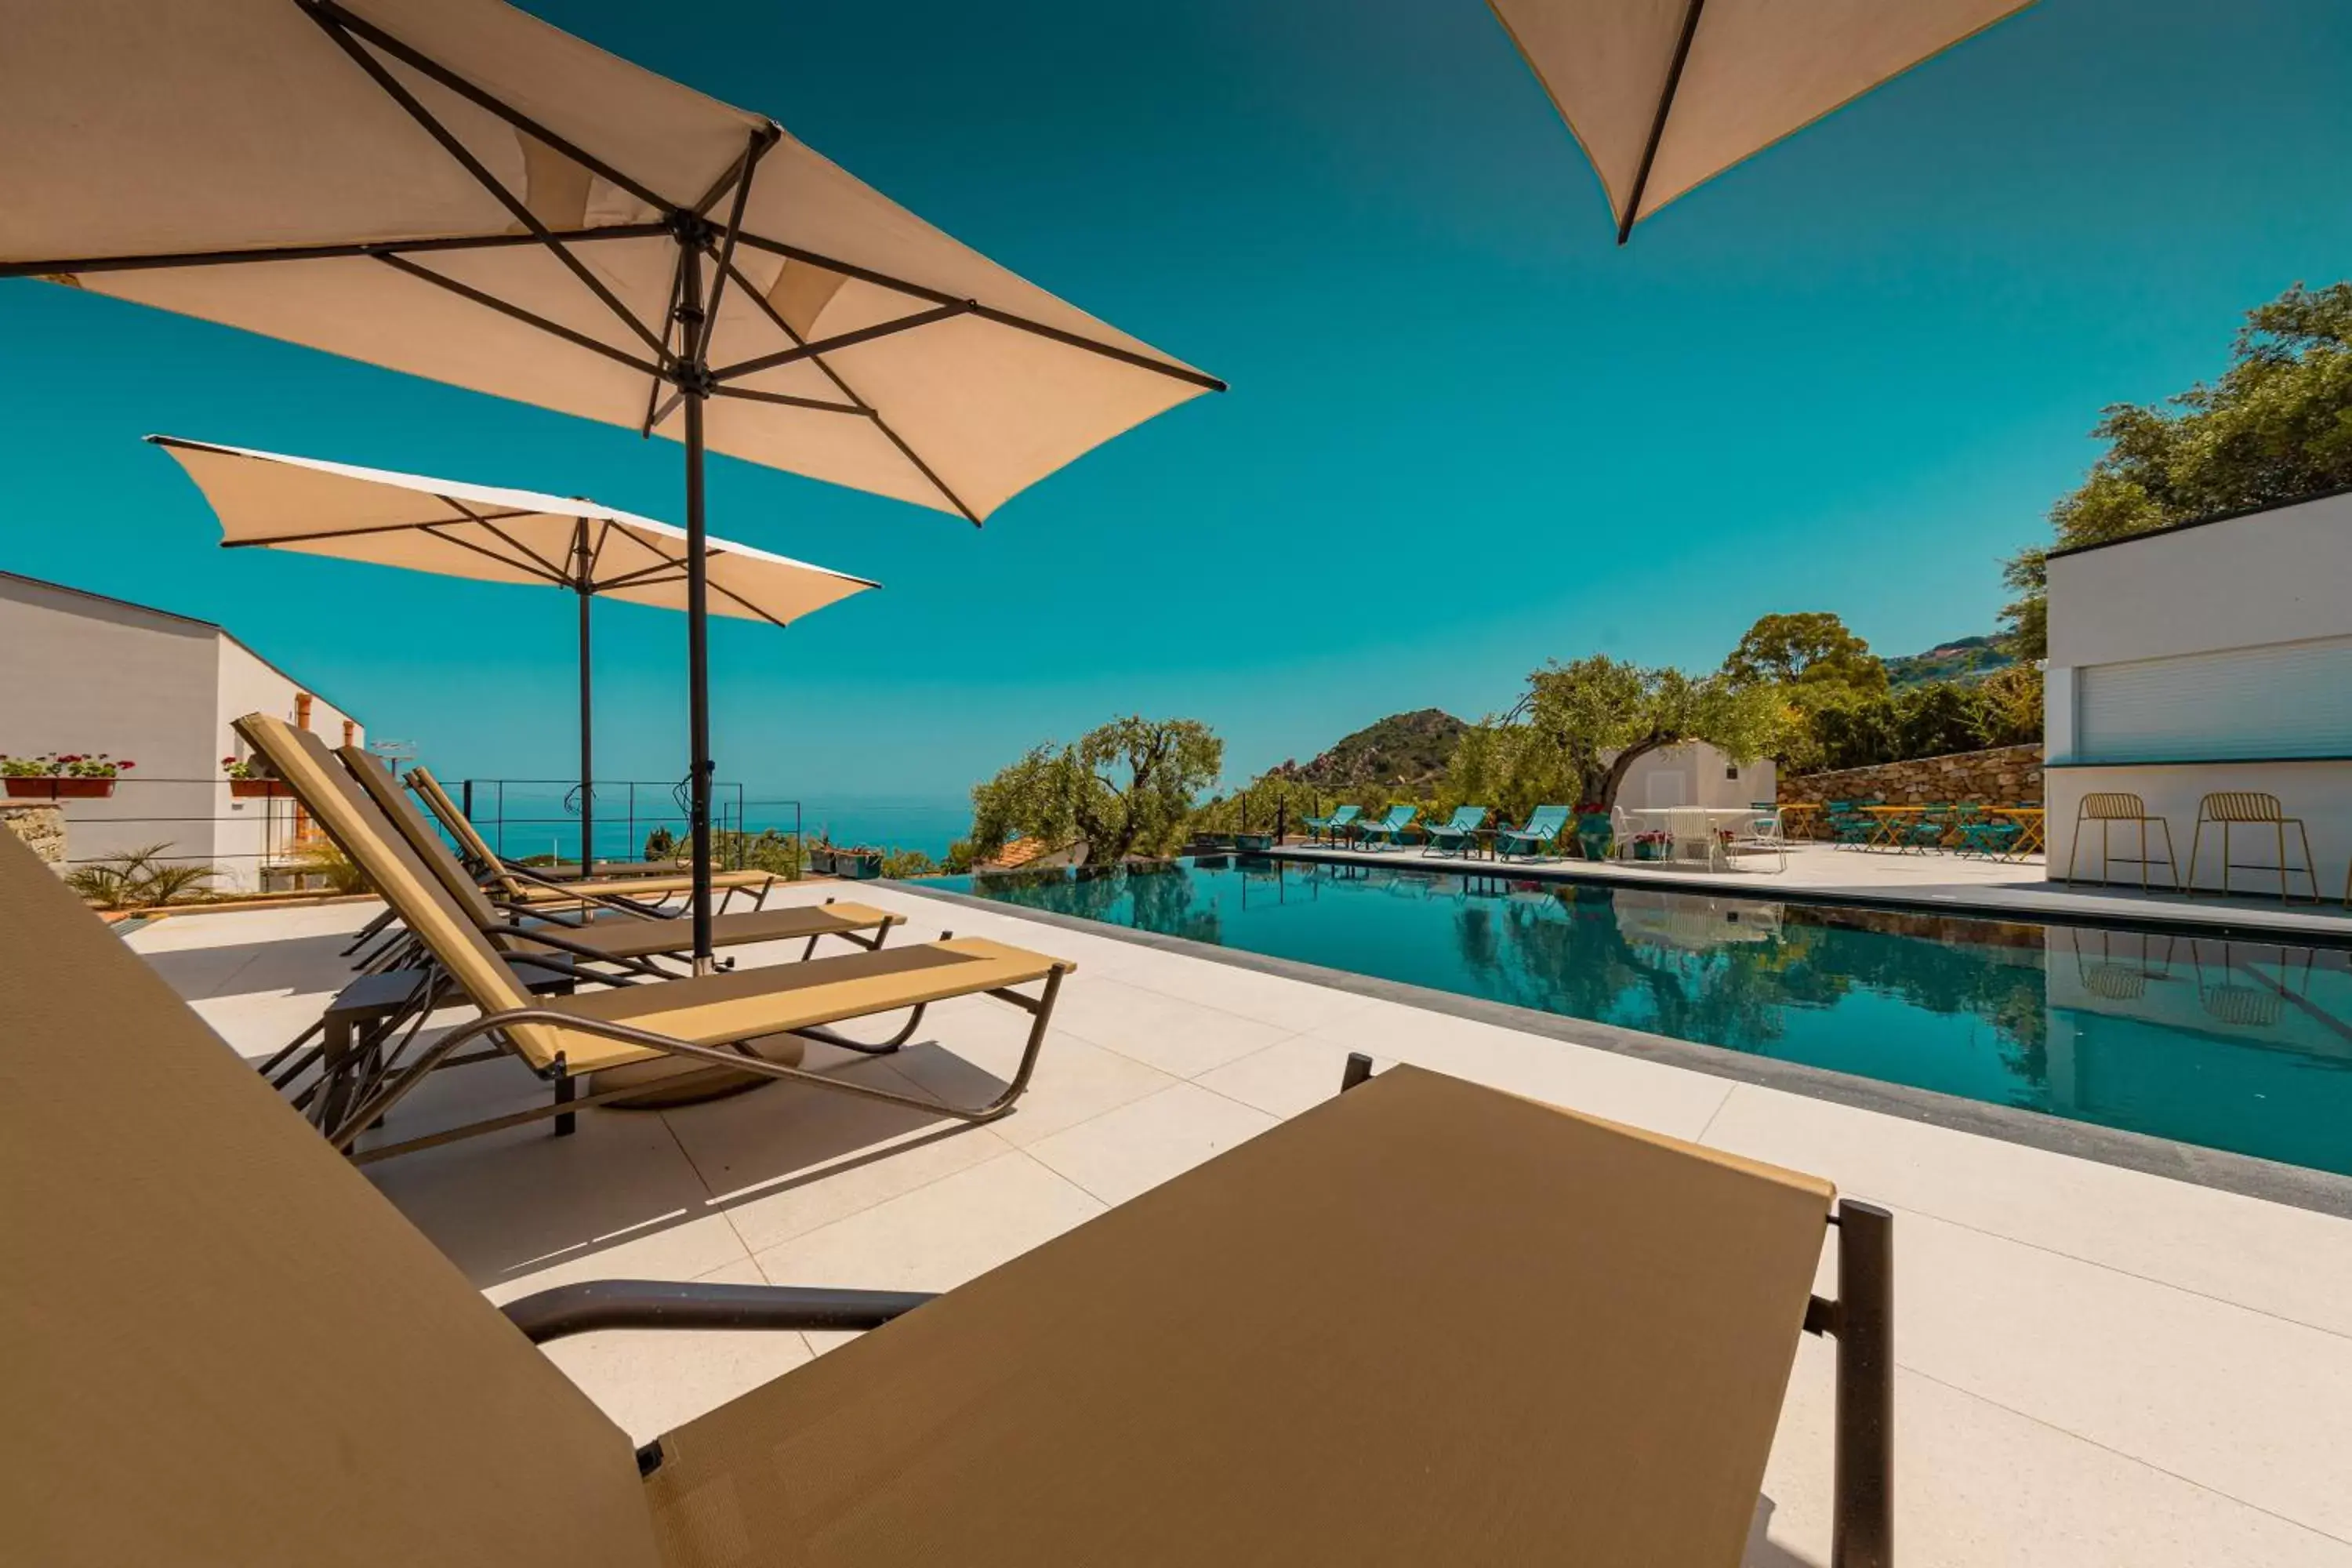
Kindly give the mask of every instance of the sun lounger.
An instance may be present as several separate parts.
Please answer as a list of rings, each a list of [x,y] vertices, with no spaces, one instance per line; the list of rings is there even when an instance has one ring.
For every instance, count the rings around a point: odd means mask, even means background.
[[[1488,806],[1465,805],[1457,809],[1447,823],[1427,826],[1428,844],[1424,847],[1424,855],[1445,854],[1463,855],[1475,842],[1475,835],[1483,827],[1489,812]]]
[[[408,772],[407,782],[457,842],[462,855],[488,885],[511,900],[570,907],[593,899],[601,901],[661,900],[689,895],[694,888],[691,872],[613,875],[586,879],[554,878],[500,857],[429,771],[420,766]],[[713,869],[710,882],[715,892],[748,891],[761,904],[776,879],[773,873],[759,869]]]
[[[342,1568],[769,1568],[786,1563],[1030,1568],[1044,1564],[1349,1563],[1353,1568],[1491,1568],[1537,1563],[1729,1568],[1741,1560],[1801,1331],[1837,1336],[1832,1562],[1864,1568],[1890,1562],[1889,1219],[1814,1180],[1402,1067],[1351,1089],[946,1293],[592,1279],[495,1307],[361,1174],[341,1164],[25,847],[0,834],[0,1184],[9,1205],[11,1289],[0,1292],[10,1560],[40,1564],[331,1563]],[[873,1331],[638,1445],[530,1342],[613,1328],[640,1331],[626,1353],[659,1368],[663,1329]],[[1828,1221],[1838,1234],[1835,1301],[1811,1295]]]
[[[1418,807],[1410,804],[1397,803],[1391,805],[1385,817],[1376,822],[1357,822],[1352,829],[1359,841],[1374,845],[1383,844],[1402,845],[1418,815]]]
[[[375,819],[402,839],[478,928],[507,952],[536,947],[616,963],[660,977],[676,977],[685,970],[663,971],[655,961],[666,957],[685,963],[693,948],[690,919],[645,915],[633,904],[612,905],[606,919],[572,920],[555,911],[493,900],[473,879],[394,777],[360,747],[343,747],[334,752],[373,805]],[[862,903],[827,902],[822,905],[721,913],[712,919],[712,943],[719,948],[765,942],[806,941],[803,957],[813,956],[819,941],[830,935],[870,950],[881,947],[890,928],[905,918]]]
[[[1303,823],[1314,839],[1336,845],[1360,816],[1361,808],[1355,805],[1340,805],[1327,816],[1304,817]]]
[[[554,1085],[553,1104],[453,1130],[370,1148],[353,1157],[372,1161],[482,1131],[556,1117],[561,1132],[579,1109],[607,1102],[649,1104],[740,1089],[763,1078],[792,1081],[974,1122],[1002,1116],[1026,1089],[1064,976],[1076,967],[1067,962],[973,938],[635,984],[569,996],[532,998],[517,981],[506,959],[405,845],[374,828],[366,795],[315,736],[262,714],[247,715],[234,726],[305,801],[320,826],[365,874],[480,1017],[448,1031],[383,1079],[327,1136],[347,1151],[362,1132],[466,1046],[487,1036]],[[929,1004],[970,995],[990,995],[1032,1015],[1028,1039],[1012,1081],[985,1104],[961,1107],[801,1068],[802,1040],[813,1039],[873,1054],[890,1052],[910,1038]],[[904,1011],[911,1016],[892,1039],[866,1043],[839,1035],[831,1025]],[[1035,996],[1013,988],[1039,982]]]
[[[1536,807],[1526,824],[1518,827],[1498,829],[1494,845],[1497,858],[1535,858],[1551,849],[1568,827],[1571,814],[1570,808],[1565,805],[1546,805]]]

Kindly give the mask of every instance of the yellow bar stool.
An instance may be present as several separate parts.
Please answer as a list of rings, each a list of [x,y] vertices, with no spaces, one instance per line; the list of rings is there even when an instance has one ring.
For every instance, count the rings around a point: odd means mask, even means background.
[[[2276,864],[2247,863],[2235,865],[2235,868],[2274,870],[2279,877],[2281,903],[2289,900],[2290,879],[2296,869],[2288,865],[2286,826],[2296,827],[2305,865],[2299,871],[2312,886],[2311,902],[2319,901],[2307,833],[2302,819],[2284,816],[2279,797],[2262,792],[2220,792],[2206,795],[2200,801],[2186,891],[2192,894],[2203,826],[2210,823],[2220,825],[2223,896],[2230,893],[2231,829],[2236,826],[2270,826],[2275,831],[2277,848]]]
[[[2147,815],[2143,798],[2135,794],[2117,792],[2087,793],[2079,803],[2065,880],[2072,883],[2083,842],[2083,828],[2087,822],[2100,825],[2102,882],[2109,881],[2112,827],[2118,823],[2137,825],[2143,891],[2148,889],[2149,846],[2148,825],[2152,822],[2161,832],[2167,863],[2175,889],[2185,889],[2170,837],[2168,818]]]

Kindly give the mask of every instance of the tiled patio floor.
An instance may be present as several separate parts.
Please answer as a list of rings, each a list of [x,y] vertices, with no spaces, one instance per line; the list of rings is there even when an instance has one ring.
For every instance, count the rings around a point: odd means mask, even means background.
[[[1315,1103],[1334,1090],[1345,1053],[1363,1049],[1822,1174],[1897,1210],[1897,1537],[1903,1564],[2352,1564],[2352,1222],[1147,946],[887,889],[858,893],[909,914],[908,941],[954,931],[998,937],[1078,961],[1032,1091],[1013,1117],[977,1130],[782,1088],[662,1114],[589,1111],[569,1140],[522,1129],[370,1166],[368,1174],[489,1294],[502,1300],[574,1278],[637,1277],[941,1289],[953,1286]],[[341,973],[333,952],[372,905],[165,920],[130,938],[244,1055],[263,1055],[310,1021]],[[826,1350],[831,1336],[613,1333],[559,1342],[551,1352],[625,1427],[646,1437]],[[1831,1353],[1811,1342],[1802,1350],[1748,1562],[1770,1568],[1826,1563]],[[977,1094],[1013,1059],[1024,1018],[999,1005],[970,1001],[935,1009],[919,1042],[897,1058],[840,1069],[907,1079],[943,1094]],[[400,1110],[395,1132],[541,1100],[542,1087],[503,1061],[443,1074]]]

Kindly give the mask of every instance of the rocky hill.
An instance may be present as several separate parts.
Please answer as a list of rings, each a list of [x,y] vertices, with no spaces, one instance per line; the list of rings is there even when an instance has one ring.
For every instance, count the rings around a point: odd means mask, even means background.
[[[1389,716],[1346,737],[1306,764],[1289,767],[1297,778],[1324,789],[1343,789],[1370,784],[1420,785],[1435,780],[1446,767],[1466,723],[1452,715],[1434,708]]]
[[[1888,658],[1885,661],[1891,688],[1899,689],[1941,680],[1971,682],[2013,662],[1991,636],[1962,637],[1918,654]]]

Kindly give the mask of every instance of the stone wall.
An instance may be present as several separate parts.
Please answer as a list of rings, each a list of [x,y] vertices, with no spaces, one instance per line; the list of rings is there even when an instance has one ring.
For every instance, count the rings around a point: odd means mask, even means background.
[[[32,847],[37,858],[62,872],[67,852],[66,819],[62,809],[52,803],[0,802],[0,824]]]
[[[1893,805],[1958,803],[2017,805],[2043,800],[2043,749],[2039,743],[1925,758],[1862,768],[1780,778],[1777,797],[1781,805],[1876,798]]]

